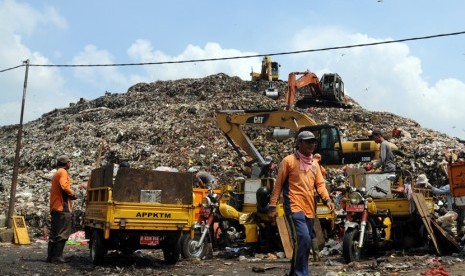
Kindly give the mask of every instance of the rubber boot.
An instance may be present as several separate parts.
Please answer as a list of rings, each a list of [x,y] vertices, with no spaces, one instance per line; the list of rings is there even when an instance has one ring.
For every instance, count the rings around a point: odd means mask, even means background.
[[[49,241],[48,244],[47,253],[47,257],[46,262],[48,263],[52,262],[54,251],[54,247],[55,243],[51,241]]]
[[[315,262],[319,262],[320,261],[319,248],[318,243],[318,239],[314,238],[313,240],[312,238],[312,247],[313,259]]]
[[[63,256],[63,252],[66,242],[66,240],[62,241],[60,241],[55,244],[53,252],[54,252],[52,260],[53,263],[64,263],[68,262]]]

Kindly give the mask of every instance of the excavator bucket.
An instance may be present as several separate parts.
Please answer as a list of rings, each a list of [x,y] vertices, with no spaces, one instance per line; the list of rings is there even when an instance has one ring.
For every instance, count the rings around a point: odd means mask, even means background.
[[[276,100],[277,98],[278,100],[278,91],[277,89],[273,87],[270,87],[266,89],[264,95],[265,93],[265,96],[269,97]]]
[[[273,99],[278,99],[279,94],[277,89],[273,86],[271,79],[269,82],[269,87],[265,90],[264,95]]]

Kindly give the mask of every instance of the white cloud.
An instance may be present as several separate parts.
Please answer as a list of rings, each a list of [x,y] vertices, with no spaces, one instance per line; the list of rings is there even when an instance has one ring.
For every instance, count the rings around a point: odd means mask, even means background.
[[[23,35],[29,35],[43,25],[50,23],[61,28],[66,26],[66,21],[56,13],[54,9],[50,8],[46,8],[44,12],[40,12],[33,9],[27,4],[20,4],[14,1],[7,0],[0,2],[0,36],[3,40],[0,44],[0,57],[2,69],[11,68],[20,65],[28,58],[31,64],[50,64],[49,60],[39,52],[35,52],[28,48],[22,41]],[[64,81],[60,73],[56,68],[40,67],[30,67],[28,77],[23,123],[37,118],[44,113],[49,111],[54,108],[66,106],[72,98],[69,94],[65,93],[64,85]],[[22,102],[25,73],[25,67],[20,67],[0,74],[0,79],[2,86],[2,92],[0,96],[0,125],[15,124],[19,123]]]
[[[30,35],[40,27],[43,27],[50,24],[55,28],[67,28],[67,22],[52,6],[45,6],[43,11],[33,9],[30,5],[12,0],[0,1],[0,28],[10,33],[19,33],[22,35]]]
[[[407,43],[394,43],[374,46],[318,52],[293,56],[294,60],[303,60],[308,67],[298,69],[303,70],[308,68],[319,76],[324,72],[329,72],[328,68],[342,76],[347,93],[366,109],[391,112],[417,121],[424,127],[438,130],[463,138],[465,134],[461,128],[451,129],[452,126],[463,126],[463,104],[465,100],[465,84],[458,79],[444,79],[431,84],[422,77],[422,70],[421,61],[411,53]],[[383,41],[391,38],[371,38],[363,34],[354,33],[335,27],[329,27],[320,29],[310,28],[302,30],[296,34],[292,42],[295,49],[312,49],[336,46],[351,45]]]
[[[151,81],[158,80],[169,80],[185,78],[197,78],[219,73],[224,73],[233,76],[238,76],[247,81],[250,77],[251,66],[255,65],[255,70],[259,70],[260,62],[259,58],[218,61],[192,63],[174,64],[152,65],[144,67],[148,77],[136,76],[132,76],[132,79],[151,79]],[[154,50],[150,41],[139,39],[132,44],[127,51],[130,58],[135,62],[155,62],[189,60],[205,59],[251,55],[256,53],[244,52],[234,49],[223,49],[219,43],[207,43],[203,48],[199,46],[189,44],[182,53],[176,56],[170,56],[160,51]]]
[[[75,67],[74,72],[75,76],[81,81],[85,83],[90,84],[99,89],[104,90],[112,86],[128,86],[130,85],[126,76],[118,71],[118,67],[106,66],[101,67]],[[90,64],[111,64],[115,62],[111,53],[106,50],[102,50],[93,45],[86,45],[83,50],[74,57],[72,61],[73,64],[85,65]]]

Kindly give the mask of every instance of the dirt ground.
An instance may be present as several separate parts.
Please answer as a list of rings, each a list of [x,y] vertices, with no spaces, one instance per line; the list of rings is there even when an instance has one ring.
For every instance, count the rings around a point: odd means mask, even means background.
[[[70,262],[64,264],[50,264],[45,262],[46,256],[46,242],[35,242],[30,245],[17,245],[9,243],[0,243],[0,275],[56,275],[60,274],[73,275],[242,275],[285,275],[289,268],[289,261],[285,259],[279,259],[269,258],[265,255],[256,255],[248,256],[237,254],[226,254],[222,252],[214,252],[214,258],[205,260],[189,260],[181,259],[174,267],[164,264],[162,255],[160,250],[151,250],[137,251],[131,256],[122,255],[116,252],[110,252],[106,257],[103,266],[93,266],[90,260],[88,247],[84,245],[66,245],[64,254]],[[388,252],[381,256],[352,264],[344,264],[342,257],[338,254],[331,256],[323,256],[321,262],[310,262],[311,275],[391,275],[464,275],[465,267],[464,257],[459,255],[438,257],[430,254],[416,254],[403,255],[399,252]]]

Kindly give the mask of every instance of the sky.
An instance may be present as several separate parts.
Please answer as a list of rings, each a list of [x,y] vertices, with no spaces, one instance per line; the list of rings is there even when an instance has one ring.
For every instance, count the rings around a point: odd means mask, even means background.
[[[281,53],[379,42],[460,32],[465,32],[465,1],[451,0],[440,2],[429,0],[394,0],[258,1],[215,1],[211,0],[193,1],[117,0],[81,1],[44,0],[40,1],[0,0],[0,115],[0,126],[19,124],[25,81],[25,67],[21,66],[26,59],[33,65],[111,64],[166,62]],[[272,56],[272,60],[280,63],[280,79],[286,81],[290,72],[310,70],[320,76],[324,73],[335,72],[343,78],[346,94],[368,110],[389,112],[414,120],[424,127],[445,133],[452,137],[465,138],[465,34],[363,47]],[[54,109],[67,107],[81,98],[92,100],[104,95],[106,91],[113,93],[124,93],[135,83],[188,78],[202,78],[214,74],[223,73],[250,81],[251,68],[259,72],[262,57],[176,64],[112,67],[53,67],[29,66],[24,106],[24,124]]]

